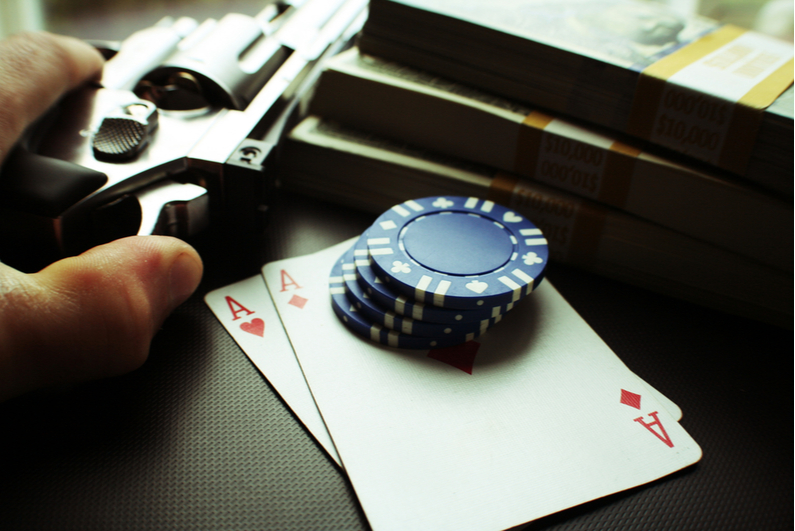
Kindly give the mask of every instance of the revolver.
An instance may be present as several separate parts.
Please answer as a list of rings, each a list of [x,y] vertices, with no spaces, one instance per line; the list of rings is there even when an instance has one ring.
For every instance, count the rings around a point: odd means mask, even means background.
[[[0,249],[35,249],[48,259],[76,254],[95,245],[133,234],[165,234],[188,239],[214,224],[237,226],[254,221],[266,209],[273,178],[269,170],[276,163],[280,138],[294,122],[323,67],[324,59],[342,50],[352,40],[366,19],[367,0],[294,0],[267,5],[257,16],[231,14],[199,23],[191,18],[165,19],[128,37],[114,50],[103,50],[108,58],[100,82],[71,91],[41,119],[29,127],[0,170]]]

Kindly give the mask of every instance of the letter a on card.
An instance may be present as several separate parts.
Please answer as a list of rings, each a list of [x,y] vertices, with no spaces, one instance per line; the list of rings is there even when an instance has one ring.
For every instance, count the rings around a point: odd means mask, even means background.
[[[239,313],[244,312],[246,316],[255,313],[248,309],[234,299],[230,296],[226,296],[225,299],[227,303],[232,314],[232,320],[236,320],[240,318]]]
[[[639,417],[633,420],[642,425],[657,437],[669,447],[673,448],[674,445],[658,417],[658,412],[655,411],[649,414],[654,420],[652,423],[646,423],[643,419],[643,417]],[[654,426],[659,426],[660,433],[654,429]]]
[[[299,289],[302,287],[298,283],[294,281],[290,275],[283,269],[280,271],[281,277],[281,292],[287,291],[289,286],[294,286],[293,290],[294,289]]]

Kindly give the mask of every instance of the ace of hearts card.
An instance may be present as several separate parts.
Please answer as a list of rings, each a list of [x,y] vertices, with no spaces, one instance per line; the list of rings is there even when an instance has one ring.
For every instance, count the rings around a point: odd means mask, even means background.
[[[312,397],[292,348],[261,276],[258,275],[208,293],[205,297],[205,301],[221,323],[257,368],[267,379],[317,441],[339,466],[340,461]]]

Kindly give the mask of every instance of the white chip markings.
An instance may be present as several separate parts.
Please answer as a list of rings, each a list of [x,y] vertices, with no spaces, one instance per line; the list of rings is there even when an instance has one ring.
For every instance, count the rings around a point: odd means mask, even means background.
[[[406,217],[410,215],[412,213],[400,205],[396,205],[392,207],[392,210],[402,217]]]
[[[525,295],[528,295],[533,289],[534,282],[534,278],[528,275],[523,271],[519,269],[512,270],[512,274],[523,281],[526,285],[524,292]]]
[[[405,299],[400,298],[402,297],[397,297],[394,303],[394,310],[398,313],[402,315],[404,314],[405,310]]]
[[[445,296],[449,289],[452,284],[449,280],[441,280],[434,293],[434,305],[439,306],[444,306]]]
[[[529,239],[525,239],[525,245],[530,246],[534,246],[547,245],[548,243],[546,239],[544,238],[533,238]]]
[[[418,283],[415,288],[415,300],[420,301],[424,301],[426,291],[433,279],[427,275],[423,275],[420,279]]]
[[[424,207],[415,201],[414,200],[410,200],[405,203],[410,208],[416,212],[418,212],[424,210]]]
[[[388,345],[394,347],[398,347],[398,341],[399,337],[398,333],[394,331],[390,331],[387,335]]]
[[[523,271],[519,269],[512,270],[512,274],[527,284],[532,284],[534,280],[534,278],[530,276]]]
[[[498,278],[498,280],[508,287],[513,291],[512,302],[519,300],[521,296],[521,290],[522,286],[513,281],[510,277],[503,276]]]

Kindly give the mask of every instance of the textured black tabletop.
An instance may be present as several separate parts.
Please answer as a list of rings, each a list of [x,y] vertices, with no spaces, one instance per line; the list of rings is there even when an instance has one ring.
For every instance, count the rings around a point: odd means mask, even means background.
[[[255,274],[264,262],[309,253],[354,236],[369,226],[375,217],[303,197],[283,194],[275,202],[264,235],[241,226],[245,243],[197,242],[206,264],[206,276],[198,292],[168,319],[154,341],[149,359],[142,368],[128,375],[73,387],[27,395],[0,405],[0,529],[195,530],[353,530],[369,528],[354,492],[341,470],[325,455],[206,307],[202,298],[208,291]],[[716,312],[565,267],[552,265],[547,277],[631,369],[679,405],[685,413],[681,423],[704,450],[699,464],[655,482],[532,522],[528,530],[642,530],[653,529],[734,530],[793,529],[793,332]]]

